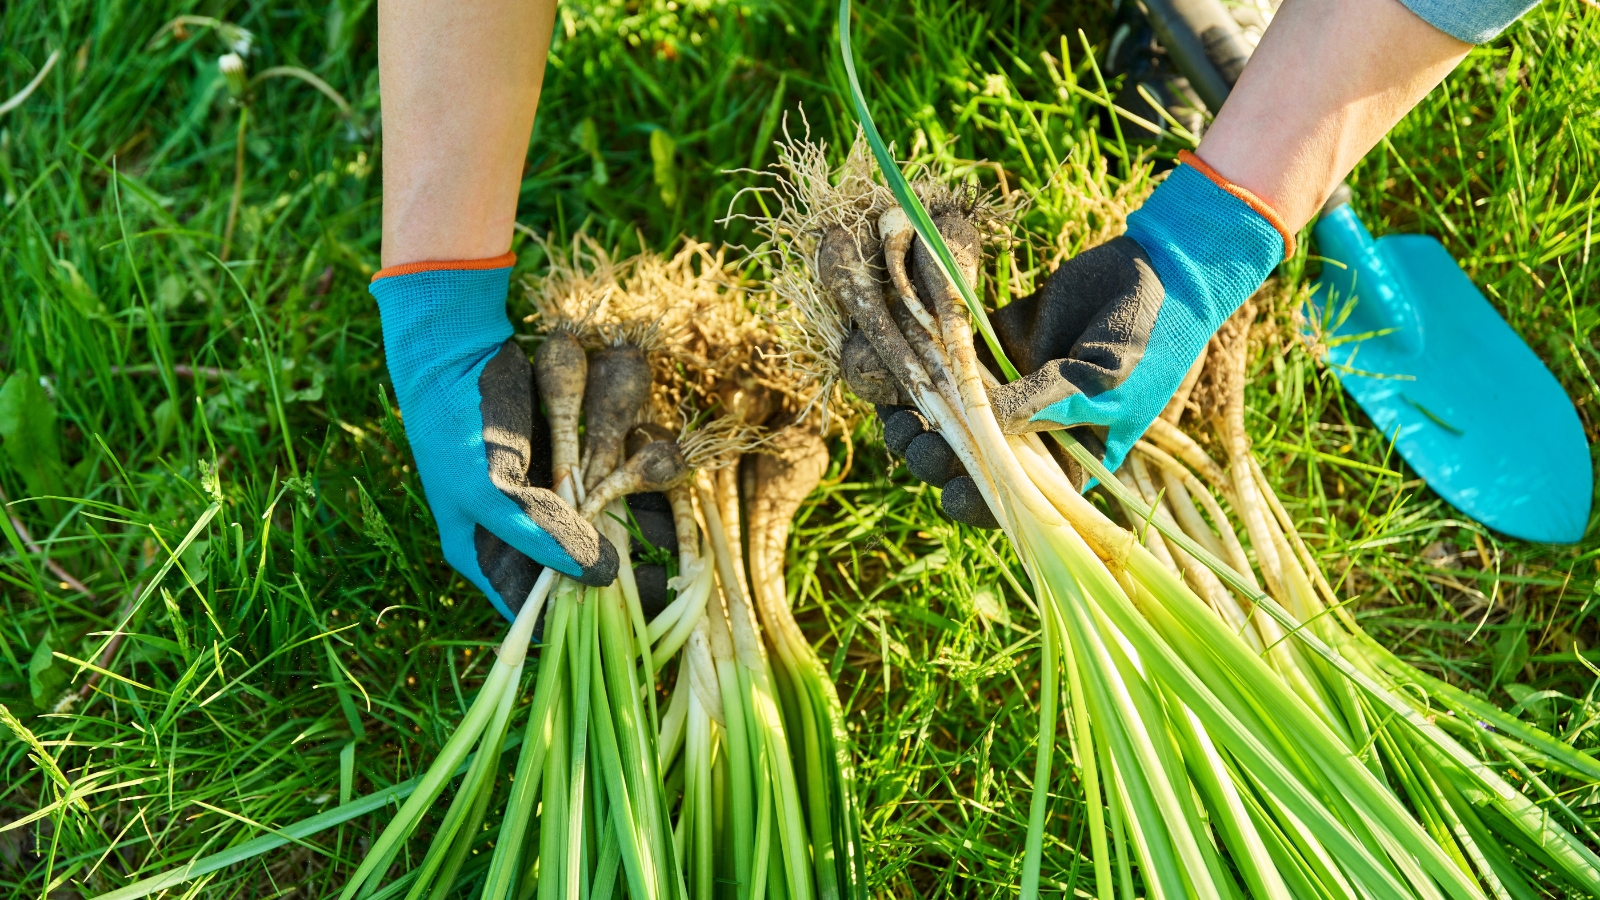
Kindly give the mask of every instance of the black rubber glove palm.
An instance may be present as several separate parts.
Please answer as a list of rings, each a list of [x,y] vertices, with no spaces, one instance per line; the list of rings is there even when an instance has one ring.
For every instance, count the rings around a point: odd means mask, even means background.
[[[486,420],[497,426],[489,454],[504,481],[547,492],[552,486],[552,458],[550,430],[544,416],[538,410],[531,369],[520,348],[509,341],[486,370],[483,408]],[[629,542],[634,574],[644,612],[651,618],[668,604],[667,569],[645,559],[649,552],[641,537],[656,549],[677,547],[670,505],[663,493],[630,494],[626,500],[638,532]],[[512,598],[514,613],[545,567],[479,525],[474,535],[479,565],[492,588],[502,597]],[[603,536],[597,536],[609,560],[597,581],[609,584],[618,570],[616,551]]]
[[[1029,383],[1053,380],[1067,382],[1087,392],[1119,383],[1143,355],[1151,323],[1164,293],[1143,249],[1130,238],[1119,237],[1070,259],[1047,278],[1037,291],[989,315],[1003,350],[1020,372],[1034,373],[992,397],[998,408],[1024,390],[1036,393],[1051,386]],[[945,439],[912,407],[879,403],[876,408],[883,425],[886,445],[893,454],[904,458],[911,473],[921,481],[942,487],[942,509],[954,520],[978,527],[995,528],[995,518]],[[849,347],[857,343],[854,334],[846,349],[846,379],[864,397],[891,377],[877,360]],[[1104,456],[1103,428],[1082,426],[1071,429],[1072,434],[1098,455]],[[1049,441],[1045,443],[1075,484],[1081,487],[1086,477]],[[925,252],[912,253],[913,276],[920,286],[931,274]],[[999,371],[981,340],[976,348],[981,361],[993,371]]]

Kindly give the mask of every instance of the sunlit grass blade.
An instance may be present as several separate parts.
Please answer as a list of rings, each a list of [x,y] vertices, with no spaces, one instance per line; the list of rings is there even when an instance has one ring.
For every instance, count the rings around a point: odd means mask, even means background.
[[[306,838],[377,811],[407,798],[426,781],[426,773],[287,826],[223,851],[203,857],[177,869],[144,879],[99,896],[96,900],[138,900],[231,866],[242,863],[302,838]],[[513,735],[506,740],[501,750],[526,749],[521,736]],[[475,753],[452,773],[451,777],[463,776],[476,758]]]

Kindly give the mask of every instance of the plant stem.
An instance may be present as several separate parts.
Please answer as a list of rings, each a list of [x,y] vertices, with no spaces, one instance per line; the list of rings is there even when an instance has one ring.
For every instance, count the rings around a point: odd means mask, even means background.
[[[246,137],[250,106],[241,103],[237,133],[234,181],[219,259],[225,263],[229,258],[244,183],[246,148]]]

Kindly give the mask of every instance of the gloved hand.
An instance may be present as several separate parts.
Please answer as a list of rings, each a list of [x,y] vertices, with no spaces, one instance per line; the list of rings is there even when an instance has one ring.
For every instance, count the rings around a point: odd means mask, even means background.
[[[1267,204],[1224,179],[1187,151],[1182,162],[1128,220],[1126,234],[1068,260],[1033,293],[990,315],[1002,348],[1024,377],[991,391],[990,400],[1003,431],[1013,434],[1064,426],[1089,426],[1104,438],[1103,460],[1113,471],[1168,402],[1215,331],[1262,283],[1280,261],[1294,252],[1294,237]],[[889,449],[904,454],[914,476],[945,486],[943,506],[952,519],[993,528],[993,517],[965,473],[942,462],[955,457],[913,410],[881,407]],[[920,265],[927,253],[915,253],[912,266]]]
[[[659,492],[642,492],[627,496],[625,501],[637,532],[630,537],[630,559],[643,613],[648,621],[664,610],[673,595],[667,586],[668,571],[661,561],[663,553],[676,557],[677,537],[671,506],[667,495]]]
[[[514,341],[505,306],[513,255],[493,259],[398,266],[378,272],[369,288],[379,305],[389,371],[427,499],[438,524],[444,556],[453,567],[486,594],[499,612],[511,619],[526,598],[544,564],[587,584],[603,586],[615,579],[619,563],[616,549],[557,495],[538,485],[536,446],[544,448],[544,483],[548,482],[548,437],[536,406],[532,366]]]

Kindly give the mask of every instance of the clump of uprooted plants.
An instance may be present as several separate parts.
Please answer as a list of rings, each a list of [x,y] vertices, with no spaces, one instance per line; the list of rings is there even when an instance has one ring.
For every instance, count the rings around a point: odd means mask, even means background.
[[[814,348],[786,343],[793,332],[756,311],[767,307],[735,273],[722,252],[692,241],[668,258],[645,256],[619,266],[584,242],[553,254],[549,275],[531,290],[543,322],[591,322],[602,331],[615,328],[619,295],[652,297],[649,321],[662,340],[652,359],[651,424],[635,428],[638,435],[677,415],[701,429],[748,436],[701,466],[695,476],[668,491],[679,541],[675,599],[648,627],[656,668],[682,646],[676,681],[656,734],[668,805],[677,807],[675,831],[683,882],[693,897],[710,897],[716,884],[737,884],[740,898],[754,892],[790,898],[865,896],[860,820],[842,708],[824,667],[794,621],[783,576],[789,525],[828,467],[823,417],[809,414],[832,386],[815,378],[819,360]],[[848,413],[830,424],[847,426]]]
[[[1115,476],[1065,433],[1005,435],[987,399],[998,378],[978,361],[972,329],[988,327],[982,310],[968,308],[954,275],[976,285],[996,229],[978,204],[928,178],[907,186],[898,171],[879,172],[862,141],[833,169],[822,146],[793,140],[783,149],[769,216],[756,218],[780,310],[825,378],[842,378],[864,401],[910,405],[950,443],[960,475],[945,490],[944,505],[984,503],[1006,534],[1033,585],[1042,619],[1039,750],[1020,887],[1023,898],[1037,896],[1056,726],[1063,694],[1089,823],[1098,897],[1533,897],[1560,891],[1600,893],[1600,860],[1584,842],[1596,837],[1539,772],[1595,785],[1600,764],[1569,745],[1403,663],[1365,635],[1324,578],[1253,457],[1244,422],[1246,309],[1222,329],[1169,408]],[[1053,440],[1126,509],[1125,528],[1084,498],[1043,441]],[[1224,458],[1212,459],[1185,429],[1211,433]],[[882,178],[919,200],[902,208]],[[1518,772],[1521,791],[1499,773]]]
[[[1131,521],[1151,516],[1227,563],[1247,589],[1229,589],[1175,540],[1156,528],[1143,532],[1144,544],[1174,572],[1181,572],[1218,613],[1325,717],[1370,767],[1379,772],[1447,852],[1496,896],[1536,896],[1556,879],[1591,892],[1594,888],[1595,857],[1573,834],[1599,845],[1600,839],[1562,796],[1600,782],[1600,763],[1564,741],[1399,659],[1364,632],[1321,568],[1256,460],[1244,425],[1246,388],[1256,304],[1248,302],[1219,330],[1181,389],[1117,474],[1126,491],[1145,503],[1124,505]],[[1250,591],[1264,591],[1344,660],[1409,707],[1429,727],[1420,734],[1291,637],[1277,621],[1258,613]],[[1207,452],[1206,445],[1221,450],[1220,462]],[[1516,788],[1501,772],[1523,783]]]
[[[647,615],[628,552],[613,585],[588,588],[547,568],[522,604],[488,680],[461,725],[345,887],[343,900],[368,896],[384,881],[401,847],[477,747],[421,863],[389,883],[410,881],[409,898],[450,891],[496,795],[498,764],[537,620],[545,619],[522,745],[482,885],[483,898],[611,897],[623,886],[632,898],[709,898],[726,894],[804,899],[865,896],[859,817],[841,707],[824,669],[793,620],[783,579],[789,523],[828,467],[828,453],[814,417],[803,425],[802,413],[816,404],[804,350],[783,350],[741,280],[718,252],[689,241],[674,256],[618,260],[582,237],[569,248],[547,247],[549,270],[527,284],[538,342],[532,361],[540,402],[550,428],[553,488],[619,548],[631,546],[629,496],[660,494],[669,508],[676,548],[665,605]],[[670,700],[658,710],[657,694],[670,682]]]

